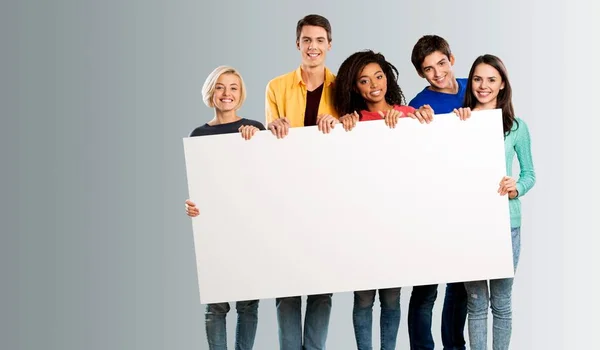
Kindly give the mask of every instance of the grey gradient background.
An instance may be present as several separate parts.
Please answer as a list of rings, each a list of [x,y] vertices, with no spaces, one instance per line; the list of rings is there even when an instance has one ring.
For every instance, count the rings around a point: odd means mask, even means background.
[[[0,69],[0,110],[2,114],[2,209],[0,349],[207,349],[203,320],[204,306],[199,304],[191,225],[182,208],[187,194],[182,138],[213,116],[201,101],[201,86],[206,76],[216,65],[230,64],[241,70],[248,87],[248,100],[239,114],[263,121],[264,89],[268,79],[296,68],[301,60],[295,45],[295,22],[308,12],[328,16],[333,26],[333,47],[327,63],[335,72],[343,59],[356,50],[371,48],[383,52],[401,71],[400,81],[408,100],[426,85],[410,65],[410,48],[422,34],[435,33],[448,39],[457,58],[456,75],[465,77],[475,56],[487,52],[499,55],[507,64],[513,86],[516,112],[530,125],[538,183],[523,201],[522,255],[514,289],[514,314],[513,349],[588,349],[597,347],[598,311],[597,278],[598,216],[598,144],[598,123],[593,102],[597,101],[598,68],[591,50],[594,21],[598,16],[598,5],[589,1],[480,1],[382,2],[318,1],[206,2],[178,0],[168,1],[10,1],[0,4],[0,38],[2,51]],[[352,293],[335,294],[328,344],[329,349],[355,349],[351,323]],[[274,300],[263,300],[260,305],[256,349],[277,349]],[[398,349],[407,349],[406,319],[410,287],[402,290],[402,315]],[[438,347],[442,289],[434,314],[434,333]],[[228,317],[229,337],[233,341],[235,311]]]

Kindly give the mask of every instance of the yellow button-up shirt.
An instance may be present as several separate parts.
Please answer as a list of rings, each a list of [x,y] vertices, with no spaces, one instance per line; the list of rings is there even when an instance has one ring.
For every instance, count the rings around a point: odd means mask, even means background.
[[[277,77],[273,79],[267,84],[265,105],[267,125],[276,119],[282,117],[287,117],[291,124],[291,127],[303,127],[306,104],[307,89],[306,85],[302,79],[301,70],[299,66],[296,70]],[[325,66],[325,79],[322,93],[317,115],[329,114],[336,118],[340,118],[333,107],[333,91],[335,75]]]

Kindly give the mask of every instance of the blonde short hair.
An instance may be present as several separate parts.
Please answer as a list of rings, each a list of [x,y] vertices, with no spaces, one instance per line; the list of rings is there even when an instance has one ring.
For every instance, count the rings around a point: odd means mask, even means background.
[[[215,88],[217,81],[221,75],[226,74],[234,74],[239,78],[240,82],[240,98],[235,108],[236,110],[240,108],[244,102],[246,98],[246,89],[244,81],[241,75],[235,68],[228,66],[219,66],[210,73],[206,79],[202,88],[202,95],[204,103],[210,108],[214,108],[213,99]]]

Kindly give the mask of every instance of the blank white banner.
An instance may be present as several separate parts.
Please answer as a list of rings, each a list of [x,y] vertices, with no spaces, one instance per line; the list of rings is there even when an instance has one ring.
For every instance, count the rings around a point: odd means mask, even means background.
[[[197,203],[201,214],[192,220],[201,304],[258,299],[510,277],[513,273],[508,197],[497,194],[499,182],[506,173],[501,111],[474,111],[469,121],[461,121],[453,114],[436,115],[432,124],[423,124],[411,119],[401,119],[395,129],[390,129],[381,121],[361,122],[349,133],[339,124],[331,134],[323,135],[315,127],[293,128],[285,139],[277,139],[267,131],[260,132],[247,142],[238,134],[184,138],[184,146],[190,198]]]

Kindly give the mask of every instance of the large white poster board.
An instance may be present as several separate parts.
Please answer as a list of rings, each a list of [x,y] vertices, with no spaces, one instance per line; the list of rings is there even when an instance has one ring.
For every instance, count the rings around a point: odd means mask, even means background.
[[[190,198],[197,203],[201,214],[192,220],[201,304],[278,297],[509,277],[513,274],[508,198],[497,193],[500,180],[506,173],[501,113],[494,110],[473,112],[470,120],[460,121],[454,114],[436,115],[432,124],[422,124],[409,118],[401,119],[395,129],[390,129],[381,121],[361,122],[349,133],[339,124],[331,134],[323,135],[315,127],[293,128],[285,139],[278,139],[265,130],[247,141],[237,134],[184,138],[184,146]]]

